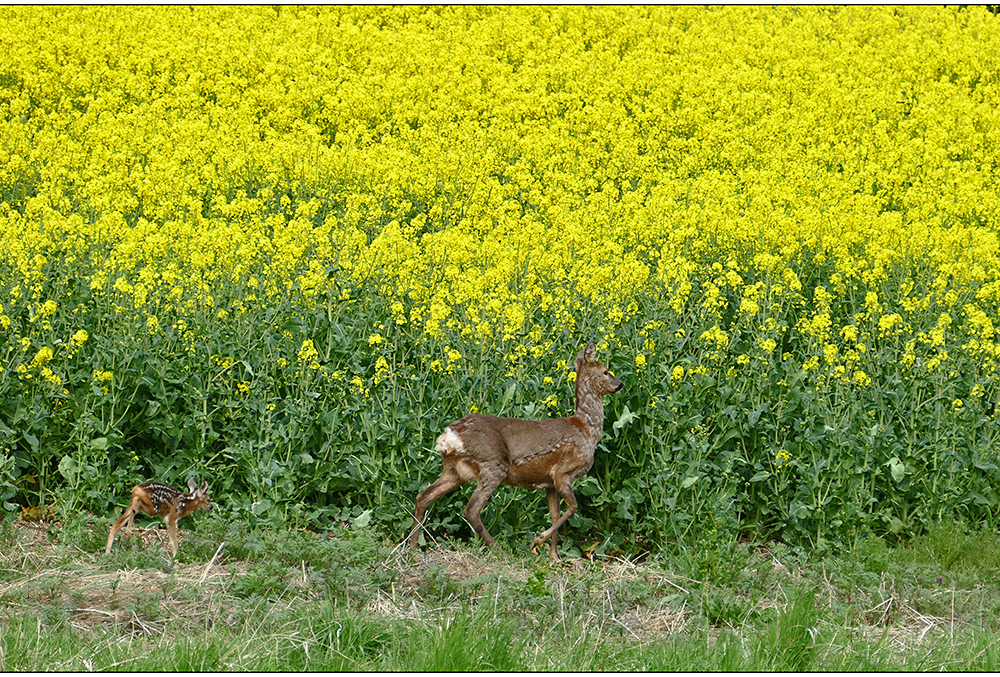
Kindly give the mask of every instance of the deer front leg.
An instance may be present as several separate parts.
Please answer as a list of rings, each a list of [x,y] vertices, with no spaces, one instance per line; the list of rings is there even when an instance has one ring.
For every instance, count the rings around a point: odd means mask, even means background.
[[[552,526],[534,539],[531,544],[531,549],[533,553],[537,554],[538,547],[547,539],[551,538],[555,539],[558,529],[577,511],[577,502],[571,488],[571,484],[568,476],[560,476],[555,479],[555,485],[557,493],[567,502],[567,510],[554,522]],[[551,509],[551,498],[550,500],[550,511]]]
[[[553,487],[546,490],[552,523],[554,524],[560,519],[559,496]],[[554,532],[550,540],[551,548],[550,552],[552,558],[556,561],[561,561],[557,553],[558,536]]]

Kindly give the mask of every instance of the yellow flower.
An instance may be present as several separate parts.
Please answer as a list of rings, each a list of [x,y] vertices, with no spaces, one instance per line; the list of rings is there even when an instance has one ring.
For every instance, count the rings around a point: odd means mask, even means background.
[[[386,378],[390,371],[389,365],[384,357],[379,357],[376,362],[375,367],[375,373],[373,379],[374,384],[377,385],[383,381]]]
[[[781,472],[786,467],[790,464],[791,455],[786,449],[779,450],[775,456],[775,468],[777,472]]]
[[[729,344],[729,335],[717,325],[702,333],[700,337],[700,340],[712,345],[718,350],[725,349]]]
[[[880,312],[880,307],[877,293],[870,291],[866,293],[865,305],[866,310],[873,315]],[[852,341],[855,339],[847,339]]]
[[[52,317],[57,309],[57,303],[51,299],[44,302],[38,309],[36,318],[47,319]],[[35,317],[31,320],[34,321]]]
[[[356,375],[351,378],[351,390],[356,393],[366,397],[370,395],[370,390],[365,386],[364,381],[360,376]]]
[[[312,368],[318,367],[318,361],[319,354],[313,343],[312,339],[305,339],[301,345],[297,357],[298,362],[304,365],[308,364]]]
[[[38,351],[32,360],[31,366],[37,368],[46,364],[53,358],[53,352],[51,348],[45,346]]]
[[[92,374],[93,383],[98,386],[103,394],[108,394],[109,390],[108,386],[113,379],[113,373],[110,371],[98,370],[94,370]]]
[[[72,345],[78,348],[80,347],[88,340],[89,336],[88,332],[82,329],[74,333],[70,340]]]

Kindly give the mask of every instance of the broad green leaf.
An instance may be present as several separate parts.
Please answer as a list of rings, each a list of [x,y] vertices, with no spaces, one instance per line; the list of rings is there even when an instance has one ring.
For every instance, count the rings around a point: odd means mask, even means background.
[[[634,420],[638,418],[638,414],[630,411],[627,405],[625,405],[622,412],[617,421],[613,422],[613,429],[616,433],[621,430],[624,426],[630,423]]]
[[[370,524],[372,515],[372,509],[368,509],[350,520],[352,524],[355,528],[365,528]]]
[[[894,481],[899,482],[905,477],[905,465],[896,457],[892,457],[887,464],[890,468],[891,475]]]
[[[78,470],[78,463],[70,456],[65,454],[60,461],[58,467],[58,471],[68,480],[73,480]]]

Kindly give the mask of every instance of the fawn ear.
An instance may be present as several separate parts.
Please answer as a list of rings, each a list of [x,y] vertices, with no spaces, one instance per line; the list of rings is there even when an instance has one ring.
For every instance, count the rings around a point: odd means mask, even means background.
[[[208,486],[207,481],[203,481],[200,486],[198,491],[202,494],[208,493],[207,492],[207,490]]]
[[[195,492],[197,488],[197,484],[193,476],[188,478],[187,484],[190,493]]]
[[[584,358],[587,363],[596,363],[596,343],[592,340],[588,342],[588,343],[584,349],[583,354]]]

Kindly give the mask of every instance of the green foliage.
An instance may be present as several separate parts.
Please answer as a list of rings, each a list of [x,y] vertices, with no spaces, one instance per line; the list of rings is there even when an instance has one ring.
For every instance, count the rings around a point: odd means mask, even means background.
[[[423,672],[499,672],[524,671],[529,666],[524,651],[528,638],[521,630],[520,624],[511,619],[495,619],[482,610],[476,612],[463,609],[452,617],[429,625],[417,625],[412,629],[408,629],[396,643],[397,648],[408,647],[395,659],[413,670]]]
[[[220,516],[253,524],[320,526],[360,520],[401,538],[410,525],[413,499],[441,470],[432,442],[446,424],[476,407],[484,413],[542,417],[572,413],[572,395],[563,366],[579,349],[578,337],[557,335],[554,349],[538,351],[539,340],[526,336],[486,348],[451,335],[440,341],[420,339],[410,328],[389,321],[391,314],[380,295],[356,287],[347,298],[331,293],[323,307],[310,307],[293,295],[254,315],[180,331],[184,319],[160,312],[164,331],[129,340],[136,328],[116,322],[66,357],[68,394],[43,398],[44,383],[5,379],[0,426],[0,497],[8,509],[58,497],[65,508],[109,515],[123,508],[131,485],[152,478],[181,487],[189,474],[208,480]],[[730,366],[743,352],[734,338],[729,361],[702,373],[689,367],[711,362],[707,349],[689,339],[704,330],[651,305],[643,318],[662,317],[662,327],[644,320],[622,323],[614,333],[635,338],[600,355],[626,384],[622,392],[606,399],[607,422],[592,472],[576,484],[581,510],[561,532],[570,554],[584,547],[603,552],[656,550],[710,531],[724,537],[778,538],[821,551],[848,546],[867,533],[894,538],[912,537],[943,516],[954,514],[985,525],[997,524],[997,423],[987,407],[950,405],[977,385],[974,369],[957,359],[952,379],[906,378],[898,372],[903,346],[880,345],[866,367],[878,385],[863,391],[820,383],[802,365],[809,349],[806,337],[784,336],[788,359],[760,356],[737,372]],[[513,547],[544,529],[548,518],[543,494],[502,487],[483,514],[492,533]],[[472,488],[467,487],[435,503],[427,519],[429,534],[473,537],[460,512]],[[638,370],[629,355],[647,338],[657,346],[658,360]],[[81,318],[55,315],[48,334],[72,336]],[[299,362],[298,353],[305,340],[318,348],[320,369]],[[16,350],[6,374],[31,360],[31,351]],[[455,345],[462,356],[444,370],[427,369],[434,359],[446,364]],[[20,328],[34,347],[48,342],[27,325]],[[95,383],[94,370],[113,370],[111,382]],[[97,318],[108,312],[81,301]],[[602,320],[596,313],[580,323],[593,326]],[[379,358],[390,368],[377,375]],[[557,406],[542,405],[554,393]],[[675,366],[688,369],[677,380]]]
[[[807,670],[817,649],[818,621],[817,611],[814,607],[814,591],[795,593],[786,608],[778,613],[772,622],[767,624],[754,651],[757,664],[769,671],[800,672]]]

